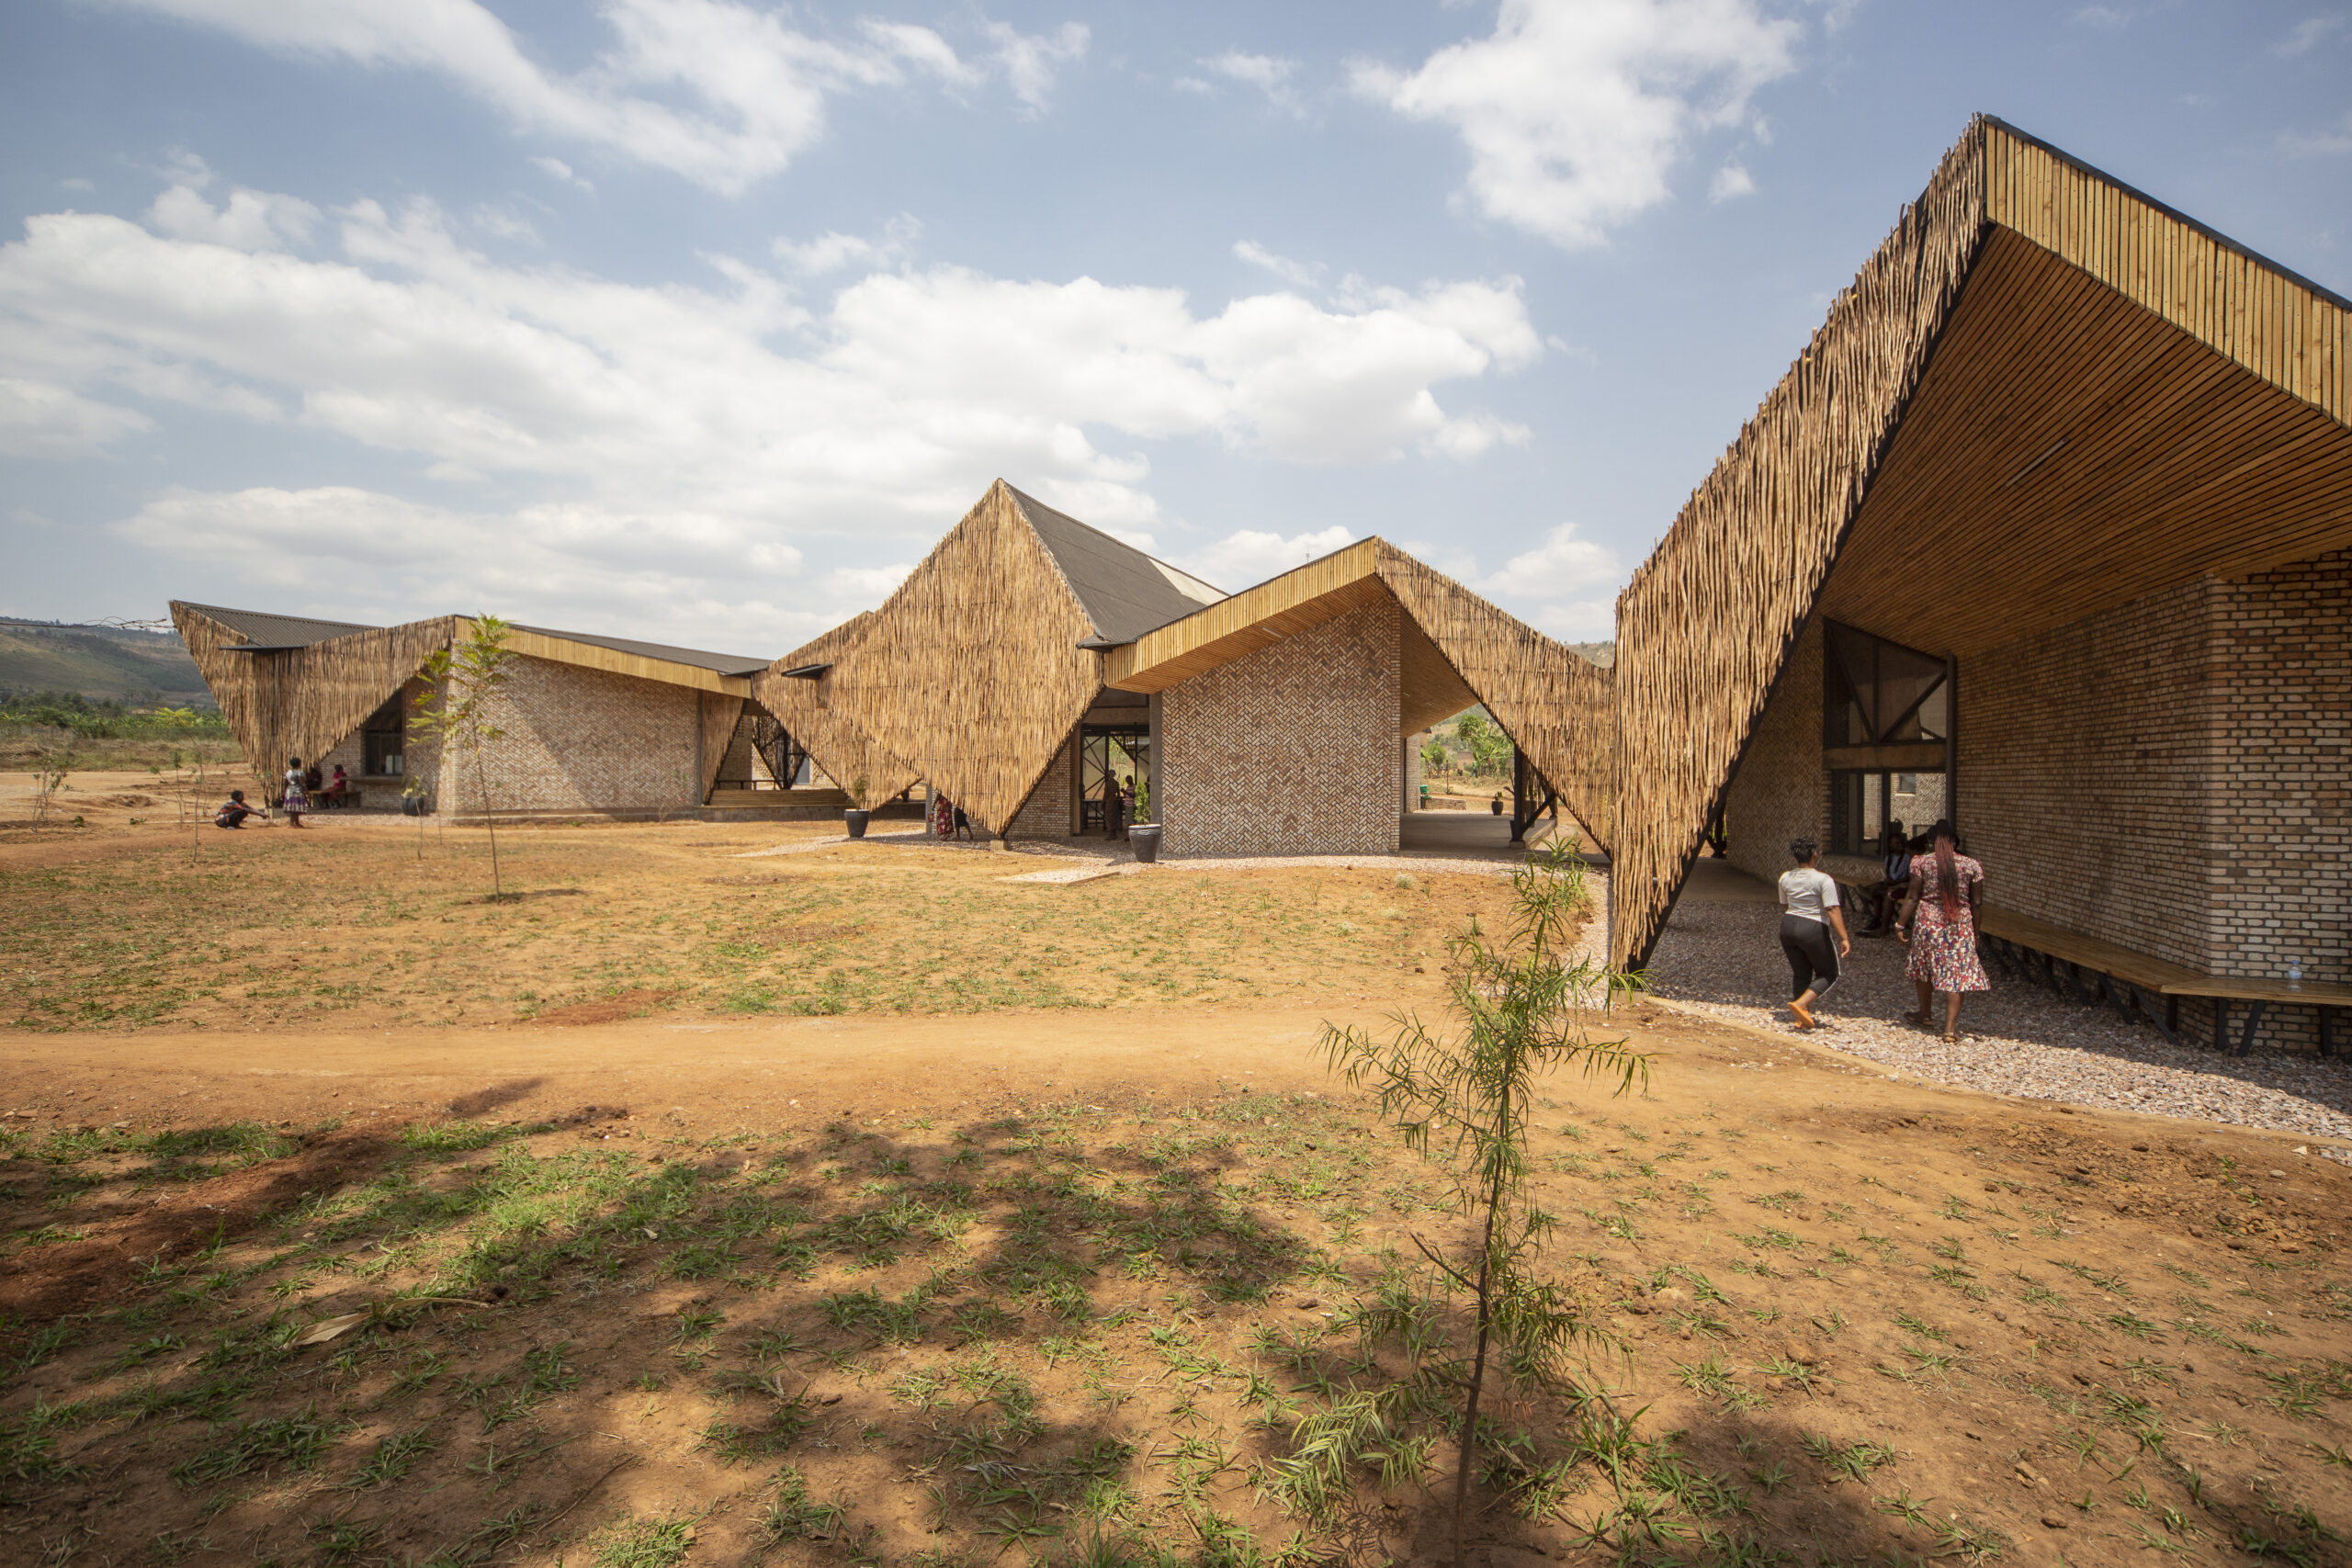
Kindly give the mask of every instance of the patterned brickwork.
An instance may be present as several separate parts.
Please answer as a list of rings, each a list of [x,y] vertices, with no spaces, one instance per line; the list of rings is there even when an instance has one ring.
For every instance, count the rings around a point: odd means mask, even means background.
[[[1827,843],[1829,792],[1822,745],[1822,710],[1824,637],[1818,615],[1805,626],[1764,710],[1724,799],[1729,860],[1737,867],[1770,882],[1789,867],[1788,843],[1801,835]]]
[[[2223,721],[2212,795],[2212,818],[2217,839],[2211,875],[2213,953],[2222,973],[2279,978],[2294,961],[2308,979],[2352,983],[2352,552],[2341,552],[2220,586],[2214,685]],[[2296,1008],[2277,1020],[2279,1036],[2316,1045],[2315,1021],[2307,1009]]]
[[[1398,845],[1397,749],[1401,715],[1398,608],[1384,598],[1170,688],[1161,696],[1164,850],[1170,856],[1317,852],[1394,852]]]
[[[1008,826],[1007,837],[1066,839],[1069,834],[1073,786],[1075,731],[1055,755],[1034,791]]]
[[[1958,816],[1971,852],[1986,865],[1992,900],[2007,908],[2209,974],[2279,979],[2292,959],[2312,980],[2352,982],[2352,551],[2235,581],[2188,583],[1962,661],[1959,690]],[[1728,796],[1733,863],[1768,879],[1783,867],[1788,838],[1827,832],[1828,783],[1820,750],[1821,635],[1808,626],[1761,721]],[[2260,1047],[2310,1050],[2317,1041],[2310,1009],[2272,1005],[2256,1034]],[[2182,1001],[2184,1037],[2211,1040],[2211,1004]]]
[[[489,706],[489,722],[505,734],[484,748],[492,804],[503,811],[687,808],[702,796],[699,694],[695,689],[524,657],[510,663],[510,679]],[[469,813],[481,809],[481,793],[471,761],[454,746],[436,781],[437,808]]]
[[[1972,852],[1985,866],[1994,904],[2153,956],[2208,972],[2215,965],[2207,917],[2211,798],[2218,733],[2211,671],[2219,594],[2215,584],[2201,581],[2175,588],[1962,662],[1959,674],[1958,816]]]

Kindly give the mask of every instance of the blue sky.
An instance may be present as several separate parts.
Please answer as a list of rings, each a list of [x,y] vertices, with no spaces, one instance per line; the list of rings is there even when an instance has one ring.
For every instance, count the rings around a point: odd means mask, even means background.
[[[1995,112],[2336,290],[2352,293],[2352,9],[2300,4],[1915,5],[1887,0],[1536,0],[1296,6],[956,3],[777,6],[741,0],[12,0],[0,24],[0,612],[65,618],[156,615],[169,597],[385,622],[458,609],[759,654],[780,653],[880,597],[998,475],[1232,589],[1371,533],[1401,542],[1557,636],[1607,637],[1610,601],[1974,111]]]

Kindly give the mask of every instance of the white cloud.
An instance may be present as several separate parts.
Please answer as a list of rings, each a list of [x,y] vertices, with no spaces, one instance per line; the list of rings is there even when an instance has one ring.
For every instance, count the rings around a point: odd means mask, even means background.
[[[592,195],[595,188],[592,182],[581,175],[565,161],[549,155],[535,154],[526,160],[530,165],[558,181],[572,185]]]
[[[2335,156],[2352,154],[2352,113],[2347,113],[2332,127],[2314,132],[2286,131],[2279,138],[2280,149],[2293,156]]]
[[[1477,585],[1482,592],[1521,599],[1560,600],[1604,587],[1614,589],[1623,575],[1616,555],[1604,546],[1577,536],[1577,525],[1568,522],[1549,529],[1536,547],[1510,559],[1501,570]]]
[[[169,166],[176,181],[155,198],[146,216],[151,226],[177,238],[222,244],[247,251],[263,251],[307,242],[322,215],[314,205],[293,197],[237,187],[223,206],[216,209],[201,192],[210,186],[214,174],[200,157],[180,151],[171,156]]]
[[[1322,530],[1286,536],[1273,532],[1244,530],[1235,532],[1193,553],[1181,563],[1186,570],[1230,592],[1238,592],[1354,543],[1355,536],[1344,525],[1335,525]]]
[[[1710,186],[1710,200],[1717,203],[1752,194],[1756,188],[1752,175],[1742,163],[1735,159],[1725,163],[1716,173]]]
[[[1441,50],[1410,73],[1366,62],[1353,69],[1356,90],[1409,118],[1452,125],[1471,153],[1468,192],[1481,212],[1574,248],[1601,243],[1611,228],[1668,198],[1669,174],[1699,134],[1742,125],[1758,88],[1793,71],[1797,23],[1764,15],[1755,0],[1504,0],[1493,34]]]
[[[288,431],[324,433],[412,460],[448,503],[383,522],[412,502],[342,490],[240,492],[232,504],[182,493],[166,511],[190,528],[141,525],[153,547],[199,553],[203,516],[352,517],[354,529],[472,541],[434,569],[469,581],[477,558],[500,570],[483,589],[518,594],[542,580],[581,596],[636,594],[639,577],[686,605],[756,592],[790,600],[798,558],[786,543],[831,534],[888,558],[961,513],[992,477],[1008,476],[1100,526],[1147,538],[1159,513],[1148,484],[1151,442],[1190,439],[1296,463],[1376,463],[1418,454],[1465,458],[1527,433],[1485,413],[1443,406],[1440,392],[1528,364],[1543,352],[1515,278],[1380,289],[1352,279],[1328,303],[1272,292],[1198,310],[1182,290],[1074,280],[1009,280],[955,266],[866,272],[813,305],[788,276],[720,256],[707,286],[622,284],[530,259],[514,263],[472,251],[429,202],[394,213],[364,200],[324,220],[316,254],[243,248],[218,232],[232,213],[194,195],[205,238],[182,238],[108,215],[55,213],[28,219],[23,239],[0,246],[0,376],[11,378],[5,421],[14,450],[85,455],[148,423],[108,400],[122,393]],[[337,592],[339,539],[271,566]],[[836,258],[788,250],[799,262],[883,263],[883,241]],[[597,566],[560,568],[555,543]]]
[[[986,28],[996,46],[993,59],[1005,73],[1008,85],[1017,98],[1035,112],[1046,107],[1046,96],[1061,67],[1083,58],[1090,42],[1090,30],[1083,23],[1066,23],[1053,36],[1020,34],[1007,24],[992,22]]]
[[[2110,30],[2120,30],[2128,27],[2133,19],[2130,12],[2120,7],[2104,5],[2091,5],[2079,9],[2073,14],[2071,20],[2078,25]]]
[[[540,65],[504,22],[476,0],[127,0],[113,2],[226,31],[257,46],[289,55],[435,73],[499,108],[522,130],[576,141],[730,194],[780,170],[822,134],[828,99],[854,90],[903,86],[912,74],[964,86],[984,75],[929,28],[871,21],[846,41],[819,38],[786,26],[784,14],[731,0],[608,0],[600,8],[614,42],[586,70],[565,75]],[[1087,29],[1072,22],[1049,38],[1023,36],[1001,23],[989,23],[989,64],[1023,103],[1037,108],[1057,66],[1083,54]]]
[[[1608,641],[1615,637],[1614,604],[1613,597],[1541,606],[1528,617],[1530,624],[1565,642]]]
[[[2274,47],[2274,52],[2290,58],[2302,55],[2335,35],[2346,32],[2352,20],[2342,14],[2329,14],[2312,17],[2296,25]]]
[[[810,276],[822,276],[854,265],[876,268],[899,266],[907,259],[922,229],[919,220],[902,212],[892,219],[878,236],[868,238],[831,231],[808,241],[795,242],[779,238],[772,243],[772,253],[789,271]]]
[[[298,491],[262,487],[226,492],[171,488],[112,527],[117,536],[149,550],[236,563],[238,578],[285,600],[328,593],[345,613],[393,621],[433,613],[480,611],[566,629],[598,630],[619,625],[692,646],[779,654],[841,617],[796,595],[786,608],[763,596],[741,596],[746,579],[782,586],[801,566],[799,554],[741,521],[684,512],[646,516],[567,504],[540,504],[496,513],[459,511],[350,487],[329,486]]]
[[[0,455],[21,457],[68,458],[95,456],[119,437],[151,428],[151,421],[138,412],[90,400],[69,389],[32,379],[0,376]]]
[[[1236,243],[1232,248],[1233,254],[1238,259],[1265,270],[1284,281],[1302,288],[1313,286],[1323,269],[1320,265],[1310,265],[1294,261],[1272,253],[1256,242],[1245,239]]]
[[[1228,80],[1257,89],[1277,107],[1296,114],[1302,108],[1292,85],[1298,63],[1289,59],[1231,51],[1201,62],[1207,70]]]

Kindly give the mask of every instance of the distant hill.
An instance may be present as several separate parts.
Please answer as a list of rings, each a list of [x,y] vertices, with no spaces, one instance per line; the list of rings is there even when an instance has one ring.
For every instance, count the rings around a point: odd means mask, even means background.
[[[213,699],[177,634],[0,617],[0,691],[73,691],[94,700],[110,698],[135,705],[213,706]]]
[[[1615,646],[1613,641],[1605,641],[1566,644],[1570,650],[1578,654],[1594,663],[1606,667],[1613,667]]]

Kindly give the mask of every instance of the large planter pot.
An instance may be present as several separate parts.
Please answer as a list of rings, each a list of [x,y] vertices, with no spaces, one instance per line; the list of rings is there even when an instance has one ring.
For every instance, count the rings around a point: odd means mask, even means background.
[[[1503,804],[1498,800],[1493,800],[1489,802],[1491,814],[1499,817],[1503,812]]]
[[[844,818],[848,836],[854,840],[861,840],[865,836],[871,818],[870,810],[857,808],[850,808],[845,811]]]
[[[1157,824],[1135,824],[1128,829],[1128,836],[1137,862],[1143,863],[1156,863],[1159,851],[1163,827]]]

